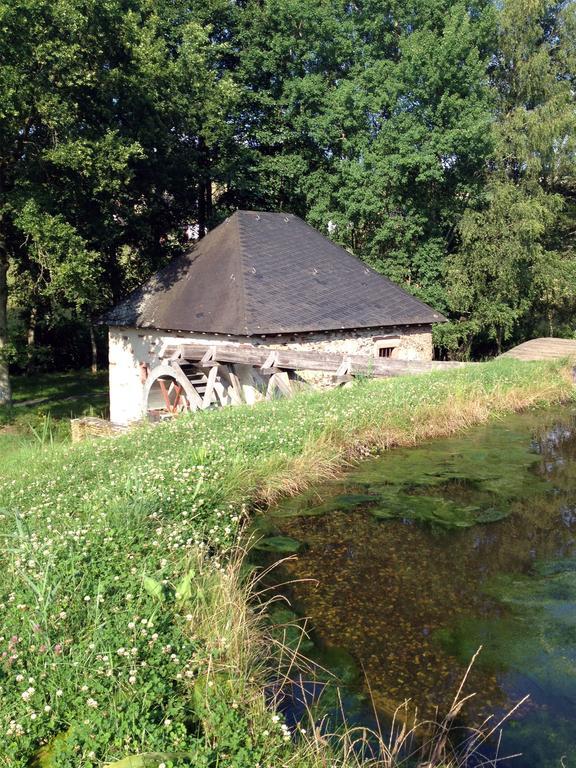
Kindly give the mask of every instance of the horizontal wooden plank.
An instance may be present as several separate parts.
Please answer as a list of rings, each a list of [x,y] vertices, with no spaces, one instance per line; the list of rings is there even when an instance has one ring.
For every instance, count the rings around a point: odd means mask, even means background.
[[[430,361],[411,361],[388,358],[376,358],[365,355],[345,355],[315,351],[295,350],[287,348],[273,349],[269,347],[246,344],[239,345],[229,344],[211,346],[213,362],[250,365],[260,368],[272,358],[274,362],[274,367],[279,370],[311,370],[336,373],[342,369],[343,363],[350,367],[347,372],[354,375],[391,376],[429,372],[435,370],[447,370],[460,367],[465,364],[458,362]],[[168,346],[164,351],[164,357],[169,357],[178,351],[183,360],[194,362],[204,359],[207,349],[206,344],[187,344]]]

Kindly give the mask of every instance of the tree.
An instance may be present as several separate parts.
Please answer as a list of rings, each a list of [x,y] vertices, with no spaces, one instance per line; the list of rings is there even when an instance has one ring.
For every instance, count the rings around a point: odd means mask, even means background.
[[[326,122],[342,126],[341,146],[335,146],[330,171],[317,173],[309,186],[310,219],[319,226],[330,220],[337,225],[336,238],[379,270],[438,308],[447,308],[441,277],[445,255],[453,247],[455,229],[469,197],[478,191],[481,170],[491,147],[489,127],[491,104],[485,73],[493,33],[493,12],[490,3],[466,4],[427,1],[414,6],[363,4],[355,16],[355,24],[362,51],[346,86],[341,88],[335,111],[361,114],[364,123],[352,133],[336,113]]]
[[[495,17],[490,2],[468,3],[425,0],[409,7],[395,2],[376,3],[371,0],[343,5],[327,0],[274,0],[264,3],[248,2],[238,16],[239,79],[244,88],[240,132],[252,158],[235,199],[241,205],[286,209],[307,217],[311,223],[326,232],[329,222],[332,236],[380,270],[442,309],[447,305],[440,278],[445,254],[454,246],[456,225],[469,197],[477,192],[486,158],[492,147],[490,132],[491,104],[485,69],[495,41]]]
[[[444,342],[455,350],[469,350],[472,342],[483,338],[495,344],[497,352],[508,341],[531,332],[553,334],[556,314],[566,311],[567,304],[576,305],[576,267],[573,238],[567,236],[570,227],[563,223],[576,190],[576,116],[574,94],[575,60],[574,53],[575,8],[573,3],[551,3],[547,0],[506,0],[500,12],[499,52],[491,77],[498,97],[496,118],[493,128],[495,150],[487,165],[485,189],[468,209],[460,225],[461,248],[451,259],[447,270],[451,307],[457,318],[453,325],[442,330]]]
[[[226,110],[234,90],[227,75],[219,70],[221,43],[212,41],[210,28],[197,21],[188,3],[138,0],[59,0],[20,0],[0,5],[0,336],[0,404],[10,399],[7,363],[7,308],[9,279],[34,287],[27,300],[41,306],[70,307],[89,323],[112,300],[143,279],[164,260],[179,238],[178,228],[184,220],[198,218],[210,195],[206,192],[205,155],[226,130]]]

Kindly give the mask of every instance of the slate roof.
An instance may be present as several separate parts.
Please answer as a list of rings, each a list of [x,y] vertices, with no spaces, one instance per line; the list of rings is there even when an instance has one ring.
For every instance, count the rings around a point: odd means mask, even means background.
[[[431,323],[445,321],[444,317],[400,288],[294,215],[275,213],[237,211],[184,254],[177,258],[102,318],[109,325],[248,336]]]

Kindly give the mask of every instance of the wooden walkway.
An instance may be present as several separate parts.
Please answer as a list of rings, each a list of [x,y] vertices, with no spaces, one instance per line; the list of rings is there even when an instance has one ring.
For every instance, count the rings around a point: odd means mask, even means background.
[[[544,337],[530,340],[518,345],[505,353],[500,357],[508,357],[526,361],[551,360],[565,358],[576,358],[576,340],[565,339],[550,337]]]

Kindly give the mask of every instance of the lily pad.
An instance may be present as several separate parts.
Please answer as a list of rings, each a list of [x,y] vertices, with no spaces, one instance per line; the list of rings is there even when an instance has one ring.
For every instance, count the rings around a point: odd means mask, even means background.
[[[262,539],[255,544],[254,548],[261,551],[271,552],[283,554],[293,554],[302,550],[304,546],[302,542],[287,536],[270,536]]]
[[[482,511],[478,507],[462,506],[438,496],[415,496],[404,494],[398,494],[387,499],[385,504],[381,507],[371,510],[371,514],[377,519],[383,520],[398,519],[411,520],[436,524],[446,528],[464,528],[474,526],[478,521],[476,515]]]

